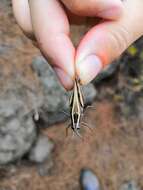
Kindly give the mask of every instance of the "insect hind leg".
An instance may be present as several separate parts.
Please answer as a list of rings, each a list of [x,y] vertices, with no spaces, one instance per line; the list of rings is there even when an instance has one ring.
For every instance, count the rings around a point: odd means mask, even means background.
[[[93,130],[93,128],[86,123],[85,122],[81,122],[82,126],[87,128],[91,130],[92,132]]]
[[[74,131],[77,136],[81,138],[82,138],[81,134],[78,132],[79,131],[75,129]]]
[[[71,126],[71,124],[70,122],[66,128],[66,138],[68,135],[68,130]]]

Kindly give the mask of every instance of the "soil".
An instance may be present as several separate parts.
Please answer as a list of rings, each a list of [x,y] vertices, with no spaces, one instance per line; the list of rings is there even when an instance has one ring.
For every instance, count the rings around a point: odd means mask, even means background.
[[[83,139],[76,137],[72,137],[70,131],[68,137],[65,136],[65,128],[67,124],[65,123],[53,126],[47,129],[40,131],[53,140],[55,144],[55,148],[52,154],[54,164],[46,176],[40,176],[36,164],[29,163],[28,161],[21,161],[15,165],[9,166],[10,168],[4,170],[4,167],[0,172],[1,177],[0,186],[1,189],[22,190],[22,189],[33,190],[61,190],[77,190],[80,188],[79,183],[79,175],[82,168],[91,168],[99,178],[102,185],[102,189],[106,190],[107,189],[114,190],[118,189],[123,182],[133,179],[137,181],[139,185],[143,188],[143,153],[142,155],[143,147],[142,137],[143,135],[143,127],[141,123],[137,122],[129,122],[123,123],[115,113],[115,109],[112,102],[104,100],[101,102],[96,103],[96,111],[89,110],[86,114],[86,120],[93,128],[92,132],[88,129],[84,130],[83,135]]]

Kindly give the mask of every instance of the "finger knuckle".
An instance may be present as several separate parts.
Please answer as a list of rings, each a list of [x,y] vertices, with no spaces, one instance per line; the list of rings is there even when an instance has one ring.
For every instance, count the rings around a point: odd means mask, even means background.
[[[73,13],[78,14],[82,13],[83,11],[84,13],[85,7],[83,3],[82,3],[78,0],[71,0],[71,4],[70,2],[71,6],[70,4],[70,9]]]

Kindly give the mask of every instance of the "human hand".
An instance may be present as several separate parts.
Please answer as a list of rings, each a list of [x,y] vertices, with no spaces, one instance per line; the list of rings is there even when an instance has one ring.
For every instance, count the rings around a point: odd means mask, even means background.
[[[106,65],[116,58],[133,42],[143,34],[143,0],[88,0],[60,0],[62,1],[54,0],[12,0],[13,4],[14,13],[18,23],[28,37],[36,40],[41,51],[47,59],[51,60],[51,65],[56,72],[61,82],[66,89],[71,89],[73,86],[73,81],[76,73],[80,79],[82,84],[85,84],[91,81],[102,69]],[[69,28],[70,24],[67,17],[67,11],[64,10],[67,9],[78,16],[99,17],[104,20],[90,29],[80,42],[76,50],[75,49],[71,41],[69,34],[70,30]]]

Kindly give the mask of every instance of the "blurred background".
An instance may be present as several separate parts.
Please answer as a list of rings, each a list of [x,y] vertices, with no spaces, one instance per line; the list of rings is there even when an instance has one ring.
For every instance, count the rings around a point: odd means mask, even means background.
[[[12,13],[11,0],[0,0],[0,190],[77,190],[81,189],[88,190],[143,190],[143,87],[143,39],[140,39],[135,43],[116,61],[102,72],[98,76],[91,84],[85,86],[83,90],[86,98],[86,103],[92,104],[96,109],[88,109],[85,114],[84,119],[94,130],[83,129],[82,134],[85,141],[73,136],[70,130],[67,138],[65,131],[68,124],[69,117],[62,112],[68,112],[69,94],[62,88],[50,67],[40,53],[24,35],[17,25]],[[90,24],[90,19],[79,27],[73,25],[71,29],[73,33],[72,37],[75,43],[82,33],[83,29]],[[102,188],[96,187],[81,187],[83,183],[84,177],[86,172],[88,172],[88,180],[84,183],[93,184],[97,183],[97,176]]]

